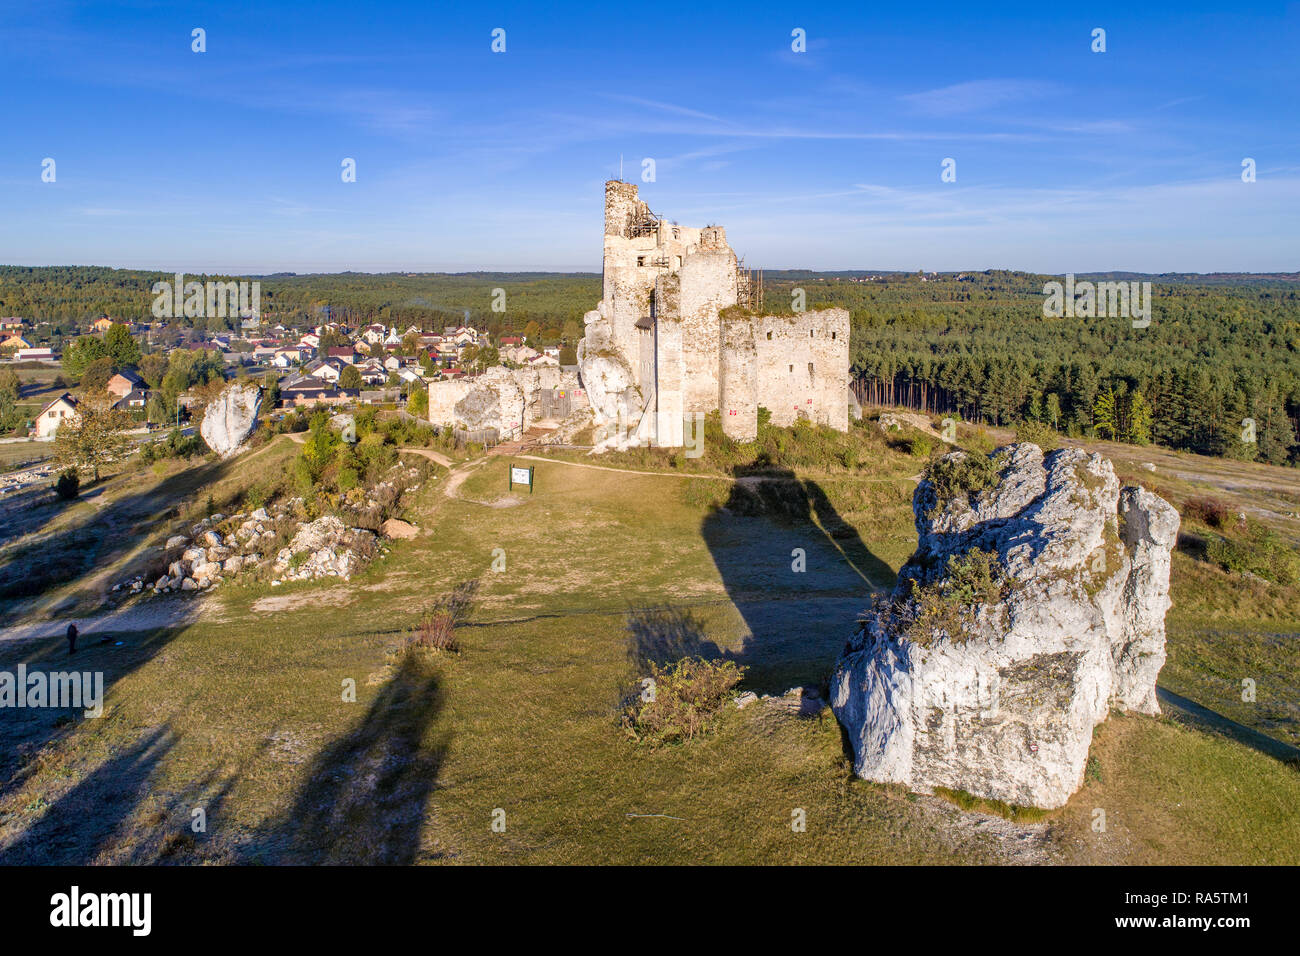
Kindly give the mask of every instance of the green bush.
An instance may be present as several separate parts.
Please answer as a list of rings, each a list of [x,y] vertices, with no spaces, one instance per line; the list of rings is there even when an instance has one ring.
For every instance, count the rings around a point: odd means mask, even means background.
[[[1241,574],[1249,573],[1280,585],[1292,585],[1300,582],[1300,557],[1273,529],[1254,519],[1248,519],[1238,532],[1227,537],[1217,537],[1208,542],[1206,549],[1207,559],[1228,571]]]
[[[909,640],[925,646],[943,632],[956,644],[966,640],[975,609],[983,605],[996,605],[1008,599],[1015,587],[1014,580],[1007,578],[997,561],[996,553],[976,548],[960,556],[950,555],[944,577],[924,586],[913,586],[905,631]]]
[[[179,429],[172,429],[166,438],[147,442],[141,446],[140,455],[142,461],[149,462],[157,460],[182,458],[187,459],[206,452],[206,445],[198,435],[184,435]]]
[[[927,436],[923,434],[917,433],[909,440],[909,451],[911,455],[917,458],[924,458],[928,459],[933,454],[934,448],[934,442]]]
[[[654,746],[694,739],[709,729],[717,713],[730,698],[730,692],[743,678],[744,668],[730,661],[688,657],[666,666],[651,663],[651,674],[625,708],[622,723],[627,733],[638,742]]]
[[[72,500],[78,497],[80,482],[79,477],[75,469],[70,468],[60,472],[53,489],[60,500]]]
[[[947,502],[958,499],[960,495],[968,498],[994,486],[998,480],[997,468],[992,458],[982,454],[949,455],[932,461],[925,471],[925,479],[929,481],[936,495],[936,508],[942,508]]]
[[[1028,420],[1017,425],[1015,431],[1015,439],[1017,443],[1024,442],[1035,444],[1045,453],[1060,448],[1060,435],[1048,425],[1038,421]]]

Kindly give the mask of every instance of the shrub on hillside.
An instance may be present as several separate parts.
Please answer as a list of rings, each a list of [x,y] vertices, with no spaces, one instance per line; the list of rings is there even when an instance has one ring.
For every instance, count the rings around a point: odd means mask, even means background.
[[[178,429],[173,429],[166,438],[144,443],[140,449],[140,457],[142,461],[147,462],[179,458],[187,459],[206,452],[206,445],[197,434],[185,435]]]
[[[960,496],[969,497],[996,485],[998,478],[997,468],[992,458],[983,454],[948,455],[932,461],[925,471],[924,476],[935,490],[938,508]]]
[[[459,652],[459,646],[455,631],[463,621],[471,608],[479,586],[477,579],[458,584],[451,592],[440,597],[433,606],[422,613],[406,643],[406,648],[433,651]]]
[[[1205,525],[1218,528],[1225,527],[1229,522],[1232,512],[1231,506],[1221,500],[1206,496],[1188,498],[1183,504],[1182,513],[1183,518],[1187,520],[1196,520]]]
[[[1241,530],[1228,536],[1215,538],[1206,544],[1207,559],[1232,573],[1251,574],[1277,584],[1292,585],[1300,582],[1300,557],[1275,530],[1254,519],[1248,519]]]
[[[55,483],[54,489],[59,499],[64,500],[73,500],[78,496],[80,483],[79,477],[75,469],[70,468],[61,471]]]
[[[625,707],[622,720],[623,729],[637,742],[654,746],[690,740],[709,730],[719,710],[730,700],[730,692],[743,679],[744,668],[731,661],[687,657],[666,666],[651,663],[651,676],[644,680],[636,695]]]
[[[1046,423],[1030,420],[1026,420],[1015,427],[1015,439],[1017,443],[1026,442],[1037,445],[1045,453],[1060,448],[1060,435]]]

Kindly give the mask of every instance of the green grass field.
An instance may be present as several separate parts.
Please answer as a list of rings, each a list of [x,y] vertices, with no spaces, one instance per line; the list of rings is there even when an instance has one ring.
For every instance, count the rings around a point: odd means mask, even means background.
[[[111,633],[107,645],[89,628],[74,665],[106,671],[107,706],[99,720],[52,711],[9,712],[0,728],[0,862],[978,863],[1011,861],[1007,826],[1030,835],[1042,861],[1086,863],[1300,863],[1300,773],[1239,743],[1160,719],[1117,716],[1099,729],[1089,781],[1065,808],[1020,823],[959,813],[946,801],[854,779],[830,710],[804,716],[770,702],[724,710],[713,733],[684,744],[653,749],[634,744],[619,728],[620,702],[641,673],[632,660],[657,652],[726,657],[748,668],[742,689],[771,694],[824,681],[871,589],[887,585],[916,542],[909,509],[916,459],[864,434],[865,455],[855,467],[802,473],[780,491],[781,517],[719,512],[714,505],[739,502],[735,484],[703,463],[692,477],[668,462],[640,461],[653,476],[580,466],[593,459],[536,463],[536,492],[507,489],[505,458],[470,464],[454,498],[442,493],[447,475],[425,484],[406,512],[423,530],[348,583],[227,585],[203,606],[180,595],[146,602],[173,614],[157,627]],[[102,588],[210,493],[219,503],[284,467],[295,446],[282,438],[223,467],[204,464],[110,477],[100,499],[52,515],[24,540],[61,548],[60,530],[135,527],[134,537],[102,552],[115,573],[72,571],[32,601],[11,600],[15,618],[28,607],[91,610],[106,597]],[[1296,625],[1273,615],[1245,646],[1243,617],[1223,608],[1213,630],[1195,623],[1214,609],[1192,598],[1208,571],[1178,555],[1174,593],[1188,614],[1170,619],[1170,688],[1253,727],[1267,720],[1225,703],[1238,670],[1259,671],[1261,700],[1294,690]],[[459,654],[401,651],[422,610],[466,580],[479,582],[474,607],[458,632]],[[0,668],[68,665],[59,624],[48,637],[0,640]],[[792,551],[802,548],[807,571],[792,570]],[[204,811],[206,832],[191,831],[195,809]],[[1104,833],[1092,828],[1099,807],[1107,813]]]

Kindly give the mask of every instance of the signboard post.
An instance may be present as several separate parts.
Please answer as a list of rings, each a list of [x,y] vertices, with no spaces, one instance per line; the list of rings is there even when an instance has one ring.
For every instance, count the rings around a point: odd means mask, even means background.
[[[534,485],[534,470],[533,466],[521,467],[510,465],[510,478],[509,487],[512,491],[514,484],[528,485],[530,494],[532,494]]]

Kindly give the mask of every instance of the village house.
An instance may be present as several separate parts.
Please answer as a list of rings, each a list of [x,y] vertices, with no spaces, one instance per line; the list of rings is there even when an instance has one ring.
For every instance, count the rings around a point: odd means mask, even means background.
[[[78,404],[77,400],[68,392],[64,392],[45,406],[37,416],[35,425],[36,437],[42,439],[52,438],[59,427],[63,422],[76,417]]]
[[[149,393],[147,389],[138,388],[130,391],[113,402],[113,407],[118,409],[127,410],[145,409],[149,398]]]
[[[31,348],[31,344],[20,334],[13,334],[6,338],[0,339],[0,350],[9,351],[15,351],[21,349],[27,349]]]
[[[105,387],[107,391],[111,393],[119,399],[124,397],[133,391],[144,388],[145,382],[138,374],[129,370],[124,370],[115,374],[110,378]]]
[[[302,362],[310,353],[303,349],[298,347],[291,347],[289,348],[282,348],[275,350],[273,363],[276,367],[283,368],[290,368]]]
[[[344,363],[336,359],[316,359],[304,366],[302,371],[307,375],[318,378],[326,382],[335,383],[339,381]]]
[[[106,316],[102,316],[91,323],[91,331],[97,333],[105,333],[115,324],[113,320]]]
[[[356,366],[360,372],[363,382],[370,385],[381,385],[387,382],[389,374],[387,369],[375,359],[369,359]]]
[[[516,346],[509,346],[501,349],[499,354],[503,360],[509,362],[519,365],[525,364],[540,354],[537,350],[531,348],[525,345],[520,345]]]
[[[307,375],[282,379],[279,386],[281,404],[285,407],[299,407],[317,405],[337,405],[359,400],[360,389],[342,389],[319,378]]]

